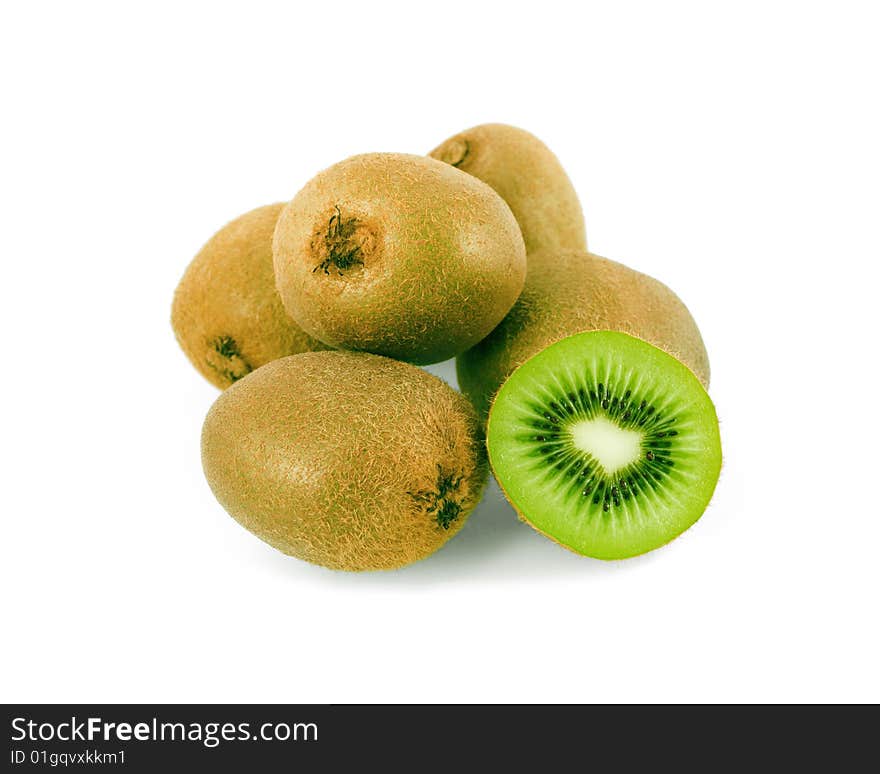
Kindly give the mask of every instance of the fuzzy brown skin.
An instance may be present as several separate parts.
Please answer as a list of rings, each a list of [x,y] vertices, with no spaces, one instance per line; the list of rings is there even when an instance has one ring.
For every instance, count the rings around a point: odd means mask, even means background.
[[[508,376],[527,359],[559,339],[587,330],[613,330],[630,334],[646,341],[674,356],[692,370],[704,386],[708,388],[710,373],[708,355],[695,321],[682,301],[664,284],[619,263],[582,251],[547,250],[530,255],[527,281],[520,298],[503,322],[483,341],[457,358],[456,367],[460,389],[471,399],[481,416],[485,419],[494,395]]]
[[[580,203],[570,180],[557,158],[548,147],[535,136],[519,128],[502,124],[487,124],[474,127],[450,138],[428,154],[474,176],[490,185],[510,206],[520,226],[528,253],[545,248],[586,249],[585,225]]]
[[[224,389],[257,367],[281,357],[326,347],[306,334],[286,313],[275,287],[271,245],[275,224],[284,204],[273,204],[253,210],[231,222],[214,235],[190,263],[176,290],[172,306],[172,326],[180,346],[198,371],[217,387]]]
[[[333,347],[368,351],[420,364],[438,362],[460,353],[486,336],[511,308],[523,286],[526,268],[525,250],[519,228],[508,206],[490,187],[476,179],[434,159],[400,154],[365,154],[340,162],[312,179],[283,210],[275,230],[274,247],[276,283],[286,309],[306,332]]]
[[[205,420],[202,437],[202,457],[205,474],[214,494],[227,511],[248,530],[284,553],[333,569],[356,571],[399,568],[430,555],[458,532],[479,500],[487,477],[487,464],[479,421],[467,400],[439,379],[416,367],[379,356],[353,352],[315,352],[273,361],[235,384],[218,398]]]

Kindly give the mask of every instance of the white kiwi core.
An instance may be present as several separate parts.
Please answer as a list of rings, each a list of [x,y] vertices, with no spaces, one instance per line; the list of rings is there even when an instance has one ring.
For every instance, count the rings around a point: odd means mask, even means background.
[[[607,475],[611,475],[639,459],[641,450],[642,432],[621,428],[612,420],[600,416],[571,423],[569,430],[573,443],[578,449],[591,455],[604,469]]]

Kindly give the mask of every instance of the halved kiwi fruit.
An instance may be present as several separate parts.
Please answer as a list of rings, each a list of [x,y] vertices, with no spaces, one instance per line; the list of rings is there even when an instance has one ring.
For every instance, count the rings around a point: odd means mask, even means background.
[[[567,337],[541,351],[518,368],[499,390],[489,416],[487,439],[490,462],[498,482],[521,517],[539,531],[579,554],[607,560],[631,557],[658,548],[678,536],[700,518],[713,494],[722,461],[717,416],[710,398],[694,374],[678,360],[644,341],[616,331],[594,331]]]

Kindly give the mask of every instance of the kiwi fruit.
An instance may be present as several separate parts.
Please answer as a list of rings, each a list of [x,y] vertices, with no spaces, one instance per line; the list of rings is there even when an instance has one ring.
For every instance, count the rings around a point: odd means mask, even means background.
[[[472,401],[482,417],[486,417],[492,397],[515,368],[553,342],[576,333],[591,330],[616,330],[638,337],[674,356],[692,370],[704,386],[708,387],[710,374],[708,356],[697,325],[683,302],[665,284],[618,263],[583,251],[548,250],[530,254],[526,285],[518,301],[502,323],[484,341],[457,357],[456,364],[459,386]]]
[[[354,571],[398,568],[429,556],[459,531],[479,500],[488,474],[479,421],[467,399],[439,379],[416,366],[360,352],[323,351],[284,357],[257,369],[221,394],[207,415],[202,432],[202,464],[211,489],[224,508],[248,530],[282,552],[333,569]]]
[[[387,153],[374,153],[351,157],[318,174],[300,190],[280,215],[273,238],[276,282],[285,309],[308,334],[333,347],[372,352],[424,365],[450,358],[481,340],[500,322],[518,297],[525,279],[526,261],[523,239],[510,208],[487,184],[446,164],[427,157]]]
[[[213,236],[190,263],[175,292],[172,307],[172,326],[179,344],[196,369],[214,385],[223,389],[261,365],[281,357],[327,347],[306,334],[287,314],[275,288],[272,252],[272,241],[275,224],[284,204],[273,204],[253,210],[232,221]]]
[[[520,226],[528,253],[539,249],[554,248],[586,249],[585,225],[580,203],[570,180],[556,156],[543,142],[529,132],[512,126],[494,123],[476,126],[446,140],[428,155],[478,178],[492,187],[509,205]]]
[[[716,412],[708,394],[693,373],[678,360],[640,339],[615,331],[594,331],[567,337],[541,351],[518,368],[502,386],[492,406],[487,429],[488,452],[495,477],[520,516],[539,531],[579,554],[602,559],[621,559],[641,554],[666,544],[698,520],[710,501],[721,469],[721,449]]]

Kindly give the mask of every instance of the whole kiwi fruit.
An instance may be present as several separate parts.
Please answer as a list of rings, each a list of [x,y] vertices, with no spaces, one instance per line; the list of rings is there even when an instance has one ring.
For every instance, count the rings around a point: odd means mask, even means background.
[[[300,190],[279,216],[274,238],[274,260],[277,287],[287,311],[306,332],[330,346],[376,353],[424,365],[446,359],[476,344],[496,326],[513,305],[523,286],[526,268],[525,248],[515,218],[501,197],[479,180],[431,158],[403,154],[374,153],[351,157],[318,174]]]
[[[207,480],[220,503],[243,527],[284,553],[333,569],[356,571],[399,568],[430,555],[458,532],[479,500],[488,472],[479,422],[468,400],[436,377],[412,365],[363,352],[324,351],[296,355],[271,362],[243,378],[219,396],[207,415],[202,432],[202,461]]]
[[[527,359],[557,340],[583,331],[606,330],[622,332],[641,339],[672,355],[692,370],[704,387],[708,387],[710,374],[708,356],[697,325],[684,303],[663,283],[624,265],[584,251],[570,250],[545,250],[530,255],[526,285],[518,301],[505,319],[488,337],[455,359],[459,387],[471,399],[481,416],[486,417],[493,396],[508,376]]]
[[[257,367],[280,357],[326,347],[305,333],[287,314],[275,287],[272,253],[272,241],[275,224],[284,204],[274,204],[255,209],[230,222],[212,237],[190,263],[175,291],[172,307],[172,326],[179,344],[196,369],[215,386],[224,389]]]
[[[525,130],[504,124],[494,123],[476,126],[451,137],[428,154],[476,177],[490,185],[510,206],[520,226],[528,254],[538,249],[555,248],[586,249],[585,225],[580,203],[571,181],[556,156],[541,140]]]

